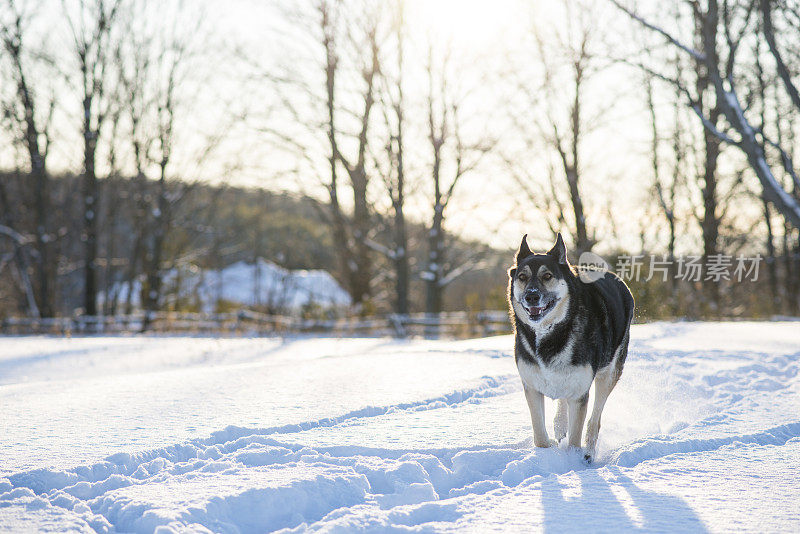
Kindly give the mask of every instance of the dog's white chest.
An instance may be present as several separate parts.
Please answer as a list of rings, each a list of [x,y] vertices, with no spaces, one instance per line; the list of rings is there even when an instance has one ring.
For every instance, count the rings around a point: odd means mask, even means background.
[[[587,393],[594,377],[591,365],[575,366],[568,364],[557,364],[549,366],[545,366],[519,359],[517,363],[519,373],[522,381],[525,386],[540,392],[546,396],[555,399],[565,398],[570,399],[578,399]]]

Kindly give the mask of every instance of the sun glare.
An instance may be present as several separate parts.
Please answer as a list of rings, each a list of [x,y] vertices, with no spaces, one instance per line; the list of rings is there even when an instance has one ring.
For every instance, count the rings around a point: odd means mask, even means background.
[[[464,47],[474,46],[481,47],[491,45],[507,33],[514,25],[518,10],[518,3],[514,0],[408,0],[406,5],[411,30],[437,36],[452,42],[453,46]]]

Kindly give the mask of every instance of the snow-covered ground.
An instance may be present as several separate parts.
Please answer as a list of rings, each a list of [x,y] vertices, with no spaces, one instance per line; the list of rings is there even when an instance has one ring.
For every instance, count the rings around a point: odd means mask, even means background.
[[[660,323],[636,326],[626,369],[604,412],[597,462],[587,466],[577,451],[532,448],[529,418],[513,361],[510,336],[464,341],[401,341],[378,339],[225,339],[190,337],[1,338],[0,346],[0,528],[10,531],[211,532],[322,531],[618,531],[622,530],[800,532],[800,323]]]

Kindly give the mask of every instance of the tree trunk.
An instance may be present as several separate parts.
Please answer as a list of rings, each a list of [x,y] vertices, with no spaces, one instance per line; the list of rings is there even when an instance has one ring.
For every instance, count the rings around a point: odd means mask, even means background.
[[[22,52],[23,35],[19,19],[16,20],[16,41],[13,45],[10,36],[5,39],[5,48],[11,59],[16,73],[17,96],[24,112],[24,140],[29,157],[34,193],[35,235],[38,256],[36,263],[36,277],[38,285],[38,309],[41,317],[52,317],[54,313],[52,282],[55,272],[51,263],[49,238],[48,234],[50,205],[49,198],[49,183],[46,168],[46,154],[40,144],[40,135],[44,133],[36,122],[37,105],[31,92],[23,63]]]
[[[368,177],[366,163],[366,157],[369,139],[368,134],[371,113],[374,103],[374,80],[379,71],[376,35],[376,29],[372,28],[369,33],[371,50],[371,64],[362,72],[366,88],[364,95],[364,105],[361,117],[361,127],[358,137],[358,145],[357,158],[355,164],[348,163],[340,152],[338,156],[347,168],[353,193],[353,236],[355,243],[354,274],[353,278],[352,295],[354,302],[358,304],[366,304],[371,295],[370,283],[372,276],[371,250],[368,245],[369,231],[371,229],[370,212],[367,196]],[[362,314],[371,311],[362,307]]]
[[[782,251],[785,289],[785,296],[783,308],[788,315],[792,313],[792,301],[794,281],[793,264],[791,257],[791,245],[790,241],[791,227],[785,222],[782,240]]]
[[[784,263],[786,296],[785,294],[785,309],[787,314],[792,315],[796,315],[800,314],[800,260],[794,255],[800,255],[800,237],[799,235],[797,245],[793,246],[793,235],[794,229],[787,222],[784,227],[784,231],[782,247],[782,251]]]
[[[718,253],[719,225],[719,220],[717,216],[717,206],[718,202],[716,190],[717,185],[716,176],[718,158],[720,151],[720,140],[707,129],[704,129],[704,135],[705,155],[702,193],[703,199],[703,213],[701,223],[703,239],[703,254],[704,264],[712,256]],[[712,280],[704,282],[707,297],[716,315],[719,305],[719,284]],[[709,115],[709,119],[715,126],[719,115],[718,111],[714,109]]]
[[[766,240],[766,266],[769,279],[770,293],[771,297],[770,308],[770,313],[777,313],[780,309],[780,298],[778,290],[778,282],[777,263],[775,255],[774,236],[771,220],[771,215],[768,201],[762,198],[767,233]]]
[[[330,169],[330,179],[327,185],[331,216],[330,223],[333,235],[340,272],[344,279],[353,304],[360,304],[364,297],[359,275],[359,264],[356,258],[358,251],[353,250],[354,245],[350,239],[348,222],[342,210],[338,195],[338,165],[342,158],[338,148],[336,118],[336,78],[338,70],[338,58],[336,54],[336,41],[331,4],[322,1],[318,7],[321,17],[321,27],[325,52],[325,76],[326,90],[327,132],[330,149],[329,163]]]
[[[676,193],[681,175],[685,152],[681,134],[680,113],[680,93],[676,91],[673,141],[674,165],[670,187],[669,208],[665,210],[669,231],[668,253],[669,267],[669,273],[671,284],[671,307],[673,315],[678,315],[680,310],[679,281],[677,274],[675,250],[676,234],[676,215],[675,211],[676,201]]]
[[[103,315],[116,315],[117,310],[116,306],[118,287],[115,283],[115,274],[114,259],[118,255],[117,246],[119,241],[118,237],[121,233],[119,212],[121,206],[116,191],[117,183],[122,188],[122,183],[117,175],[105,181],[103,189],[105,211],[104,216],[104,226],[107,230],[105,244],[105,267],[103,271],[103,306],[102,311]],[[113,162],[110,169],[114,169]]]
[[[431,226],[429,230],[428,241],[429,256],[426,274],[426,314],[440,314],[443,307],[443,288],[441,283],[442,275],[443,247],[443,233],[444,207],[440,182],[441,160],[441,150],[444,140],[442,135],[437,136],[433,127],[433,120],[431,117],[431,137],[434,158],[432,172],[434,191],[434,211]]]
[[[145,306],[145,319],[142,330],[146,330],[150,325],[152,315],[160,309],[163,278],[162,274],[163,248],[169,218],[167,212],[169,208],[166,187],[166,168],[168,164],[168,159],[163,159],[160,163],[160,173],[158,187],[157,205],[155,210],[153,222],[153,234],[150,247],[147,253],[146,289],[144,302]]]
[[[703,130],[704,152],[702,184],[703,211],[700,223],[703,241],[703,261],[705,265],[711,256],[717,254],[719,234],[719,219],[717,215],[718,202],[717,195],[717,167],[721,141],[707,126]],[[720,96],[714,90],[714,86],[711,81],[709,70],[717,68],[716,63],[710,65],[709,63],[696,65],[696,88],[698,96],[698,105],[712,127],[717,128],[721,112],[719,104]],[[702,43],[704,52],[716,62],[716,39],[717,31],[716,22],[699,15],[695,21],[698,40]],[[719,307],[719,283],[712,280],[703,282],[705,296],[713,314],[717,315]],[[709,89],[713,98],[713,104],[709,103]]]
[[[140,166],[134,186],[137,190],[134,192],[135,204],[133,220],[134,241],[128,257],[128,263],[125,276],[125,280],[128,290],[126,296],[124,311],[125,315],[130,315],[133,311],[133,291],[138,274],[140,273],[139,268],[142,263],[142,257],[144,244],[146,207],[145,202],[146,191],[148,183]],[[138,145],[134,144],[137,151],[137,162],[139,162],[138,153]]]
[[[403,208],[404,200],[403,183],[401,178],[398,183],[398,199],[395,206],[394,221],[394,256],[393,261],[395,269],[396,279],[396,312],[400,314],[409,314],[409,295],[410,277],[408,255],[408,245],[406,225],[405,221]]]
[[[366,303],[370,296],[371,264],[370,250],[367,244],[367,239],[370,228],[369,206],[367,200],[367,179],[363,169],[359,167],[351,176],[354,203],[353,222],[354,229],[353,234],[356,250],[354,261],[355,267],[353,274],[351,295],[355,303],[360,304]]]
[[[20,276],[21,288],[24,294],[26,302],[27,313],[29,317],[33,318],[42,316],[41,315],[37,305],[32,284],[29,278],[28,271],[28,262],[23,249],[21,237],[12,228],[10,211],[10,207],[4,185],[0,182],[0,213],[3,216],[1,221],[8,230],[1,233],[7,235],[11,240],[14,253],[14,259]]]
[[[793,278],[794,282],[793,301],[793,307],[792,312],[795,316],[800,315],[800,230],[797,230],[797,236],[795,240],[793,259]]]
[[[37,266],[37,272],[39,295],[39,311],[42,317],[50,317],[54,316],[53,301],[53,293],[52,280],[54,273],[50,251],[49,236],[48,237],[50,204],[49,199],[49,186],[44,159],[39,150],[37,140],[29,139],[28,145],[30,149],[30,153],[32,176],[35,186],[36,247],[39,255]],[[35,129],[29,129],[29,137],[37,135]]]
[[[592,244],[588,236],[586,225],[586,220],[582,203],[582,199],[578,187],[578,174],[577,170],[574,166],[570,166],[566,171],[566,176],[569,187],[571,202],[574,214],[576,227],[576,253],[579,257],[580,254],[591,250]]]
[[[404,315],[409,313],[410,272],[408,256],[408,240],[406,222],[404,213],[405,197],[405,188],[403,132],[402,121],[403,123],[402,104],[398,104],[396,111],[398,122],[397,136],[395,136],[396,148],[397,178],[395,185],[395,191],[391,198],[393,210],[393,248],[391,258],[395,272],[395,312]]]
[[[579,157],[580,153],[579,148],[582,132],[582,105],[583,67],[581,61],[576,61],[574,66],[575,72],[574,86],[575,93],[570,117],[571,127],[571,161],[569,165],[564,158],[565,173],[568,184],[575,220],[576,236],[576,251],[578,255],[591,250],[592,244],[588,236],[586,225],[586,219],[579,187],[580,169]]]
[[[429,260],[427,272],[426,289],[426,313],[431,314],[440,314],[443,310],[443,287],[441,283],[442,279],[443,243],[443,207],[439,200],[434,207],[434,216],[431,228],[429,232]]]
[[[396,191],[392,202],[394,213],[394,237],[393,258],[396,280],[396,298],[395,309],[397,313],[405,315],[409,313],[409,299],[410,277],[408,254],[408,242],[406,224],[404,213],[405,195],[404,140],[404,103],[403,80],[404,37],[404,10],[403,2],[398,2],[399,13],[397,27],[397,44],[398,52],[397,61],[398,77],[397,81],[398,99],[395,105],[395,113],[397,121],[397,129],[395,138],[397,174]]]
[[[84,218],[85,261],[84,296],[84,314],[92,316],[97,314],[96,302],[97,298],[97,276],[96,267],[98,226],[97,221],[98,190],[95,166],[95,157],[97,138],[97,132],[90,127],[92,98],[85,98],[84,103],[84,171],[83,184]]]

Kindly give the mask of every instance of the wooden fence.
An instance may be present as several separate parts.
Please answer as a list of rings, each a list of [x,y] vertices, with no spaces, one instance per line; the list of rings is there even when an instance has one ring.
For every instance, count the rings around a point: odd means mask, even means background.
[[[113,316],[83,316],[40,319],[30,318],[8,318],[0,321],[0,333],[14,335],[48,334],[55,335],[118,334],[146,332],[153,333],[202,333],[258,335],[323,334],[335,336],[371,336],[468,338],[510,333],[511,329],[507,312],[499,311],[467,312],[451,312],[439,314],[417,314],[403,315],[391,314],[378,316],[319,319],[264,314],[243,310],[238,312],[213,314],[161,312],[148,315],[140,314]]]

